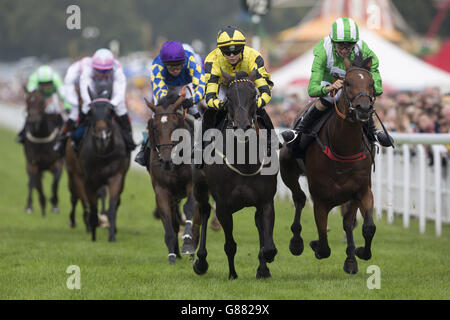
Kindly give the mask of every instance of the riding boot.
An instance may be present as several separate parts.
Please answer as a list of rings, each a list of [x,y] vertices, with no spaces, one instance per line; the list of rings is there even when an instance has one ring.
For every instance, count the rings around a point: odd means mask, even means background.
[[[389,147],[394,145],[394,140],[390,135],[386,133],[382,130],[376,130],[376,129],[373,118],[371,116],[368,121],[365,125],[364,123],[363,129],[370,143],[373,144],[376,142],[379,142],[381,146],[385,147]]]
[[[18,134],[16,140],[17,144],[18,143],[24,144],[25,140],[25,125]]]
[[[131,152],[132,151],[136,148],[136,144],[134,143],[132,133],[132,129],[130,121],[128,114],[124,114],[123,116],[117,117],[119,125],[121,128],[122,135],[126,145],[127,152]]]
[[[147,137],[142,143],[140,149],[135,158],[135,162],[145,167],[149,167],[150,159],[150,152],[149,141]]]
[[[286,130],[281,134],[285,142],[289,144],[296,140],[300,137],[302,133],[309,133],[316,121],[322,116],[323,112],[319,110],[313,104],[308,110],[296,124],[292,130]]]
[[[66,123],[63,126],[58,136],[57,141],[54,146],[52,150],[56,151],[63,156],[65,155],[66,144],[68,139],[73,131],[75,127],[75,123],[72,119],[68,119]]]

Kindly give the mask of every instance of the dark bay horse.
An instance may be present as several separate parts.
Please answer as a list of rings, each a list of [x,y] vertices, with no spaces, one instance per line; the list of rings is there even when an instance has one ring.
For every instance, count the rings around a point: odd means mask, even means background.
[[[198,259],[194,262],[193,269],[198,274],[205,274],[208,268],[206,244],[207,222],[210,214],[209,193],[213,197],[216,203],[216,214],[225,234],[225,242],[224,249],[228,259],[229,273],[228,279],[236,279],[238,276],[235,269],[234,260],[237,248],[233,235],[233,214],[245,207],[256,207],[255,222],[259,235],[260,250],[258,255],[259,265],[256,275],[257,278],[267,278],[272,276],[266,264],[273,261],[277,252],[273,239],[273,232],[275,215],[274,206],[274,198],[276,191],[278,167],[270,174],[263,174],[262,168],[266,166],[266,146],[260,147],[260,142],[264,139],[259,136],[261,132],[256,114],[257,108],[257,92],[254,82],[258,74],[254,70],[249,76],[244,72],[238,72],[234,78],[222,71],[227,91],[228,106],[227,117],[220,130],[216,130],[216,142],[223,141],[221,150],[216,143],[214,148],[215,156],[219,156],[219,161],[206,166],[202,169],[194,169],[194,194],[196,202],[196,208],[199,212],[201,217],[201,227],[200,242],[197,254]],[[238,141],[234,146],[234,156],[240,156],[246,161],[238,162],[231,158],[231,153],[227,152],[228,143],[235,140],[236,129],[249,134],[253,134],[256,139],[249,143],[250,139],[237,136]],[[253,161],[250,160],[251,156],[262,152],[264,156]],[[245,152],[237,153],[238,144],[242,144]],[[254,147],[258,149],[251,154],[249,150]],[[205,147],[204,154],[211,145],[210,145]],[[206,137],[209,130],[204,133]]]
[[[374,151],[363,131],[363,126],[372,115],[375,90],[371,72],[371,57],[364,60],[359,55],[352,64],[345,58],[346,72],[341,97],[338,103],[334,105],[335,111],[328,119],[319,132],[318,139],[310,144],[306,151],[304,165],[302,166],[300,160],[295,159],[292,153],[285,144],[280,152],[280,170],[283,181],[291,191],[295,207],[295,217],[290,230],[294,233],[289,246],[292,254],[299,255],[303,252],[303,241],[300,234],[302,228],[300,221],[301,213],[306,201],[305,193],[301,189],[298,181],[300,175],[306,174],[310,193],[314,204],[314,213],[319,239],[310,243],[317,259],[328,258],[331,253],[327,238],[327,225],[328,213],[333,207],[342,205],[343,226],[347,240],[346,258],[343,269],[350,274],[358,273],[358,268],[355,254],[361,259],[367,260],[371,258],[371,242],[376,229],[372,216],[373,212],[373,195],[371,189],[371,168],[373,161]],[[365,246],[355,249],[353,231],[358,207],[364,219],[362,233],[365,240]],[[302,168],[307,168],[304,173]]]
[[[80,144],[79,149],[79,156],[85,179],[84,182],[86,194],[89,202],[89,224],[92,234],[92,240],[96,241],[96,227],[98,227],[98,192],[105,184],[108,189],[109,196],[108,219],[110,224],[109,229],[109,242],[116,242],[116,217],[118,208],[120,204],[120,196],[124,188],[125,178],[130,165],[130,153],[126,151],[125,143],[122,137],[119,126],[115,119],[114,109],[109,100],[101,97],[93,96],[89,89],[92,101],[90,105],[91,108],[88,114],[89,125],[87,131]]]
[[[182,199],[187,198],[183,208],[186,218],[186,223],[183,238],[183,244],[181,253],[193,255],[195,251],[192,230],[193,225],[194,205],[191,164],[187,163],[174,164],[172,160],[172,153],[177,143],[172,141],[172,135],[175,130],[183,130],[190,138],[192,134],[192,128],[188,127],[182,112],[181,102],[185,97],[171,91],[156,106],[146,100],[146,104],[153,112],[154,116],[149,119],[147,127],[149,140],[151,145],[150,162],[148,169],[155,194],[157,210],[164,226],[165,234],[165,243],[168,249],[169,264],[175,264],[176,258],[181,258],[178,241],[178,233],[180,229],[180,222],[178,216],[179,204]],[[191,146],[189,143],[189,151]]]
[[[26,92],[27,115],[25,129],[25,136],[24,149],[27,163],[26,167],[29,178],[26,212],[32,213],[32,194],[33,188],[37,188],[42,214],[44,217],[46,213],[46,199],[43,191],[42,180],[42,175],[44,171],[50,171],[53,175],[51,204],[53,212],[59,212],[58,203],[58,188],[63,166],[63,158],[59,153],[53,150],[59,130],[58,120],[55,118],[59,116],[45,113],[46,103],[44,98],[38,90],[31,92]]]

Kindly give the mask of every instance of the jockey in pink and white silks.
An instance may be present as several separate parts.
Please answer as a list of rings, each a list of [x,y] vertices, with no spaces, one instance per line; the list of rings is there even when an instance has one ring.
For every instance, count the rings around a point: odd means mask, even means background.
[[[103,48],[96,51],[92,58],[90,66],[84,68],[80,78],[80,91],[83,102],[81,110],[80,121],[81,123],[90,109],[91,98],[88,89],[96,95],[102,94],[106,91],[114,108],[115,113],[117,117],[117,121],[121,128],[122,134],[129,152],[133,150],[136,146],[133,141],[131,124],[128,116],[125,99],[126,89],[126,78],[122,67],[119,61],[115,59],[111,51],[107,49]]]

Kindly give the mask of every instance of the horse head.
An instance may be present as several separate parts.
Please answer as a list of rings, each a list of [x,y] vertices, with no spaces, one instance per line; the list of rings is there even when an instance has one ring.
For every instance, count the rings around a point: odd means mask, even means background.
[[[346,67],[346,74],[344,79],[343,94],[347,107],[345,114],[351,122],[362,123],[366,123],[370,118],[374,112],[375,93],[374,82],[371,72],[370,72],[372,64],[372,57],[368,57],[367,59],[363,59],[361,54],[355,56],[355,61],[351,64],[347,58],[343,59]]]
[[[26,102],[27,116],[26,121],[28,129],[33,133],[37,133],[39,130],[44,119],[46,106],[44,97],[39,90],[35,90],[29,93],[25,87],[26,97]]]
[[[90,108],[88,115],[93,133],[94,147],[99,154],[106,154],[112,152],[114,148],[113,130],[114,108],[109,99],[102,94],[98,95],[94,95],[88,87],[88,91],[91,99]]]
[[[153,115],[149,120],[147,125],[149,141],[152,147],[156,150],[159,160],[165,169],[170,171],[173,167],[172,156],[171,157],[172,150],[176,143],[172,141],[171,136],[175,129],[185,128],[184,118],[181,113],[181,103],[185,98],[184,94],[180,96],[175,92],[169,92],[164,98],[159,101],[158,105],[153,105],[152,103],[145,99],[146,105],[152,110]]]
[[[224,81],[224,85],[228,87],[226,96],[228,101],[227,107],[228,117],[234,129],[243,129],[244,131],[253,127],[256,123],[257,99],[257,91],[254,82],[257,76],[257,71],[253,70],[249,76],[246,72],[238,71],[234,77],[221,70]]]

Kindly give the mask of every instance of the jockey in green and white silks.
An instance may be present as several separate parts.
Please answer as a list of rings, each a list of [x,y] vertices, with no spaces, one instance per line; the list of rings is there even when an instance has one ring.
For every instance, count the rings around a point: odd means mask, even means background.
[[[48,65],[43,65],[30,75],[26,89],[28,92],[32,92],[38,89],[46,101],[46,107],[45,112],[51,114],[59,115],[59,121],[62,125],[62,117],[60,116],[62,112],[60,105],[61,102],[66,113],[70,112],[72,105],[67,100],[65,96],[64,84],[59,74]],[[24,142],[25,132],[25,127],[20,131],[16,141],[22,143]]]
[[[372,57],[371,73],[374,81],[375,92],[375,96],[379,96],[383,93],[382,82],[378,68],[379,64],[379,60],[375,54],[364,41],[359,38],[359,30],[357,24],[350,18],[343,17],[336,20],[333,24],[329,35],[324,38],[317,44],[313,50],[314,58],[311,71],[311,76],[308,88],[308,92],[309,96],[319,98],[303,116],[300,121],[296,124],[293,130],[289,130],[282,133],[284,140],[290,143],[297,139],[302,133],[310,131],[316,120],[318,120],[329,105],[333,104],[333,98],[330,93],[334,90],[337,91],[334,98],[338,101],[340,97],[344,77],[346,73],[345,69],[344,58],[346,57],[352,62],[356,55],[362,54],[363,59]],[[391,138],[382,131],[376,131],[374,123],[372,118],[370,118],[367,129],[369,138],[372,142],[377,141],[384,146],[391,146]],[[334,79],[339,79],[337,80],[333,83]]]

